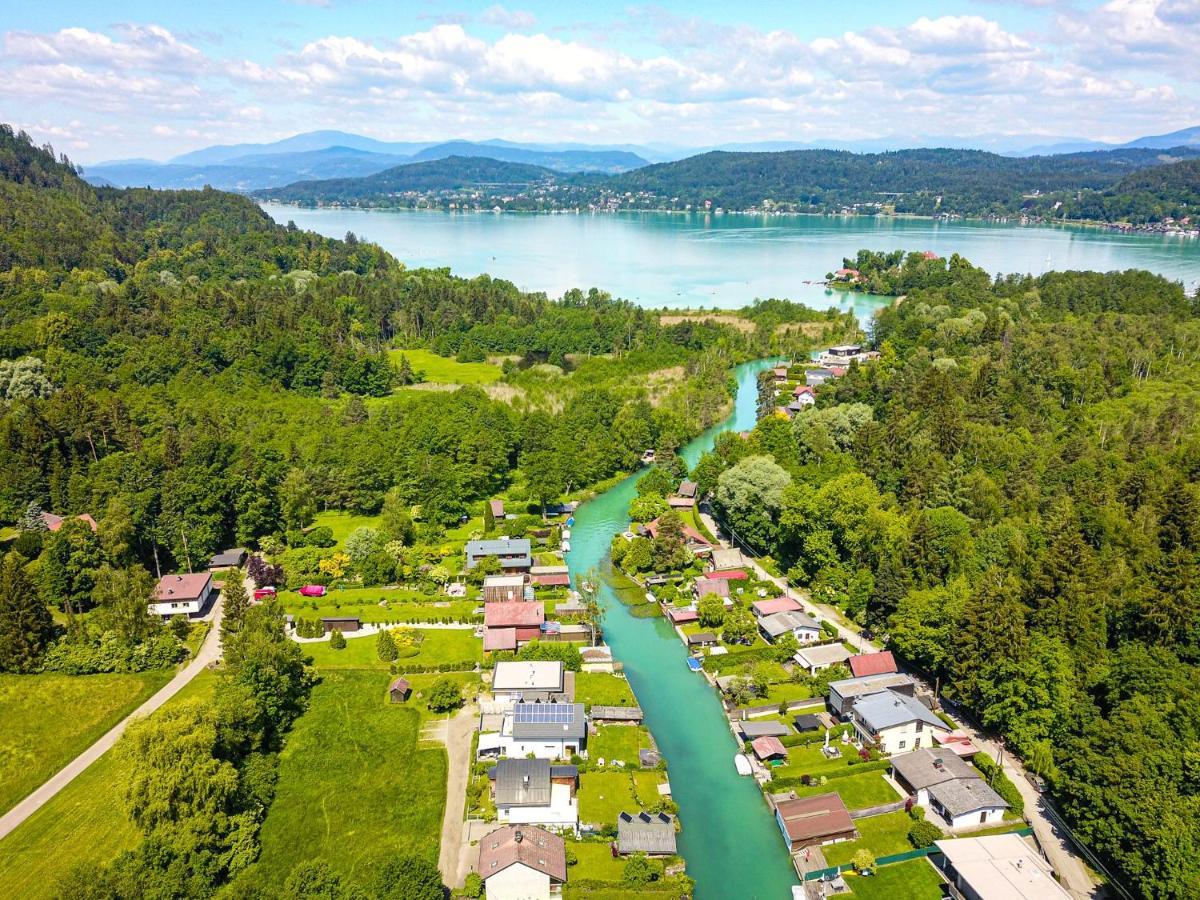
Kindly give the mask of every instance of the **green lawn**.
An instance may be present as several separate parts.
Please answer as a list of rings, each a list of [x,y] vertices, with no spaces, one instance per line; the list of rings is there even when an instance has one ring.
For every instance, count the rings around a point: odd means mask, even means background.
[[[434,383],[463,384],[483,384],[499,380],[503,373],[500,367],[487,363],[460,363],[454,359],[440,356],[427,350],[417,349],[393,350],[389,353],[392,364],[399,366],[401,354],[406,356],[415,374],[423,372],[426,381]]]
[[[633,794],[631,774],[626,771],[597,771],[584,773],[580,775],[579,804],[579,815],[581,823],[604,824],[616,824],[617,816],[623,811],[633,812],[638,809],[636,798]]]
[[[426,664],[433,666],[443,663],[466,661],[479,662],[482,658],[482,640],[474,636],[473,629],[429,629],[419,631],[425,637],[418,646],[417,655],[400,657],[396,662],[401,665]],[[315,665],[321,670],[336,669],[378,669],[387,671],[391,663],[379,661],[376,651],[377,635],[347,638],[345,649],[335,650],[330,647],[328,640],[301,645],[305,652],[312,656]]]
[[[329,527],[338,546],[342,545],[351,532],[360,527],[378,528],[382,517],[378,515],[358,515],[339,510],[331,510],[317,514],[310,527]]]
[[[625,859],[612,857],[610,845],[607,841],[600,842],[568,841],[567,848],[574,852],[578,860],[577,864],[571,867],[568,872],[568,883],[572,880],[594,880],[618,882],[622,881]]]
[[[753,700],[749,705],[755,706],[766,705],[777,705],[785,701],[789,702],[808,699],[813,696],[810,688],[804,685],[788,681],[780,683],[771,684],[766,697]]]
[[[799,786],[792,788],[800,797],[831,792],[837,792],[849,810],[861,809],[896,801],[901,799],[895,789],[884,779],[882,771],[871,771],[851,776],[828,780],[826,784],[807,787]]]
[[[588,738],[588,757],[593,760],[605,759],[607,765],[616,760],[622,760],[629,766],[636,766],[638,762],[638,750],[651,747],[649,732],[644,726],[616,725],[599,725],[595,734]]]
[[[831,739],[831,745],[840,750],[841,755],[833,759],[826,758],[822,752],[820,743],[803,747],[789,747],[787,765],[775,768],[774,773],[776,778],[797,777],[807,774],[824,774],[846,768],[850,759],[856,757],[856,752],[852,745],[843,745]]]
[[[639,802],[639,807],[645,809],[653,806],[663,799],[658,792],[658,786],[666,780],[662,772],[654,770],[640,770],[633,773],[635,795]]]
[[[932,864],[925,859],[918,859],[879,868],[869,878],[846,872],[844,877],[856,900],[938,900],[942,897],[941,887],[942,879]]]
[[[7,811],[107,731],[171,678],[174,671],[164,670],[144,673],[74,676],[53,674],[0,676],[0,802],[0,812]]]
[[[612,674],[602,673],[578,672],[575,676],[575,701],[589,706],[593,704],[605,706],[636,706],[637,702],[627,679]]]
[[[0,842],[0,897],[20,897],[24,900],[39,900],[53,896],[58,880],[77,863],[104,864],[138,843],[139,833],[126,817],[123,804],[123,790],[130,773],[111,752],[106,753],[20,826]],[[217,675],[205,670],[169,702],[168,706],[188,699],[210,697]]]
[[[822,848],[829,866],[848,864],[859,849],[868,848],[877,858],[914,849],[906,834],[914,821],[906,812],[901,811],[854,820],[860,835],[859,840],[834,844]]]
[[[305,618],[319,618],[341,616],[357,616],[362,622],[435,622],[449,617],[454,620],[472,615],[479,604],[478,600],[453,600],[443,595],[427,596],[417,592],[400,589],[388,590],[377,588],[334,589],[322,598],[307,599],[292,591],[280,591],[278,596],[286,613]],[[387,606],[380,605],[381,600],[387,600]]]
[[[238,880],[238,887],[257,888],[269,895],[278,890],[293,867],[302,861],[323,860],[350,882],[361,883],[379,863],[396,854],[415,854],[436,861],[445,795],[447,756],[442,748],[418,749],[419,715],[415,710],[386,703],[384,691],[388,678],[383,672],[326,672],[313,692],[310,707],[295,725],[281,754],[277,793],[263,826],[261,859]]]

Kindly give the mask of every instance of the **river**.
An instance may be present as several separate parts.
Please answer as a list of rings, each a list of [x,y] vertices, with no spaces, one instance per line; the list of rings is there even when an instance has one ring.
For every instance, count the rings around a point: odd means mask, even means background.
[[[932,250],[945,257],[956,252],[993,273],[1041,273],[1049,269],[1148,269],[1194,287],[1200,280],[1200,240],[1181,236],[1120,234],[1082,227],[1024,227],[997,224],[866,217],[769,216],[647,213],[554,215],[312,209],[268,204],[264,207],[274,218],[336,238],[351,232],[381,245],[409,266],[447,267],[460,276],[487,274],[512,281],[520,288],[560,296],[566,289],[596,287],[646,306],[740,308],[756,298],[787,298],[819,308],[854,308],[864,322],[881,301],[866,295],[832,291],[804,281],[820,281],[860,248],[883,250]]]
[[[732,760],[738,749],[716,694],[703,676],[687,669],[687,652],[664,618],[642,619],[633,617],[608,586],[601,584],[605,638],[622,664],[645,715],[645,720],[669,764],[668,774],[683,826],[678,846],[696,883],[697,900],[741,900],[745,898],[786,898],[796,879],[780,835],[754,779],[737,775]],[[576,584],[592,566],[600,567],[607,557],[613,536],[628,529],[628,505],[636,495],[636,474],[582,505],[576,512],[566,561]],[[680,453],[691,466],[723,430],[746,430],[754,426],[758,371],[771,364],[770,360],[743,364],[735,369],[738,386],[735,411],[728,419],[690,442]]]

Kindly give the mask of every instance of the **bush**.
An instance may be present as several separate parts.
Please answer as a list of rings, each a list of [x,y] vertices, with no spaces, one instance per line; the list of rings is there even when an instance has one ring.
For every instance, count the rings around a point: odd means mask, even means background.
[[[1009,805],[1012,810],[1019,814],[1023,814],[1024,800],[1016,786],[1008,777],[997,763],[986,752],[979,752],[973,759],[974,764],[991,786]]]
[[[944,837],[942,830],[934,823],[922,818],[913,822],[908,831],[908,838],[915,848],[923,849],[932,845],[936,841]]]
[[[458,709],[464,704],[460,686],[452,680],[447,678],[439,678],[430,688],[427,697],[427,707],[433,712],[450,712]]]
[[[852,863],[856,871],[862,872],[874,870],[876,863],[875,855],[868,849],[864,848],[857,851],[852,859]]]
[[[336,542],[333,537],[333,533],[331,528],[327,526],[319,526],[311,529],[303,535],[302,543],[298,545],[320,548],[328,548],[334,546]]]
[[[130,646],[108,632],[97,642],[76,642],[64,638],[51,646],[42,661],[42,671],[78,675],[110,673],[130,673],[171,667],[182,658],[185,651],[176,637],[164,629],[153,637],[139,644]]]
[[[330,648],[334,650],[340,650],[346,648],[346,639],[340,630],[335,630],[330,633],[329,642]]]
[[[380,661],[389,662],[396,660],[399,655],[399,651],[391,634],[388,630],[383,629],[378,632],[376,642],[376,648],[377,656]],[[409,648],[415,651],[417,648]]]
[[[183,614],[178,614],[171,617],[169,624],[170,629],[172,633],[178,640],[182,641],[186,640],[190,631],[190,623],[188,617]]]

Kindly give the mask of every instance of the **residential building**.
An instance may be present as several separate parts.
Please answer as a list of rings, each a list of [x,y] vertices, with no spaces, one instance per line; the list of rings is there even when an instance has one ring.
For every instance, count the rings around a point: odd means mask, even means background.
[[[497,701],[517,703],[554,702],[569,702],[565,689],[566,671],[562,661],[502,661],[496,663],[493,673],[492,692]]]
[[[895,660],[891,651],[882,651],[878,652],[854,655],[849,662],[850,667],[853,677],[858,678],[875,675],[896,673],[898,669]]]
[[[830,691],[828,702],[831,711],[836,715],[843,717],[848,715],[853,704],[857,699],[886,690],[890,690],[911,696],[915,696],[916,684],[909,676],[896,673],[838,680],[829,684]]]
[[[923,748],[892,757],[892,778],[919,804],[929,809],[933,817],[942,819],[940,823],[951,828],[960,828],[1001,823],[1008,805],[984,780],[975,768],[957,756],[928,748]]]
[[[787,759],[787,750],[777,736],[763,736],[754,739],[751,743],[752,750],[758,759],[765,762],[775,759]]]
[[[703,647],[710,647],[719,645],[719,640],[716,634],[709,632],[702,632],[693,634],[687,636],[687,643],[690,648]]]
[[[504,501],[500,499],[492,499],[488,501],[489,508],[494,520],[499,521],[505,518],[506,513]]]
[[[493,602],[522,601],[532,600],[532,591],[527,592],[527,578],[523,573],[514,575],[498,575],[485,577],[482,588],[483,599],[485,603]]]
[[[781,722],[770,720],[743,720],[735,723],[744,740],[754,740],[755,738],[767,736],[774,737],[781,737],[789,734],[787,726]]]
[[[934,733],[947,733],[950,728],[922,703],[913,697],[889,689],[857,699],[852,705],[850,717],[859,738],[864,743],[877,745],[882,752],[890,755],[931,745]]]
[[[489,540],[473,540],[466,543],[464,569],[471,570],[485,557],[494,557],[499,561],[501,569],[509,574],[528,571],[532,565],[532,543],[526,538],[516,539],[501,538]]]
[[[1017,834],[1006,834],[972,838],[964,838],[936,841],[935,846],[939,852],[932,857],[938,863],[949,883],[947,887],[954,900],[1069,900],[1071,895],[1054,880],[1052,869],[1039,852]]]
[[[180,614],[192,617],[201,615],[206,610],[213,593],[212,577],[208,572],[196,573],[167,575],[160,579],[155,589],[155,600],[149,604],[149,614],[161,616],[165,619]]]
[[[643,853],[649,856],[672,856],[676,854],[676,826],[675,817],[664,813],[648,813],[643,811],[634,814],[623,812],[618,816],[617,827],[617,848],[620,855]]]
[[[810,675],[814,675],[823,670],[846,662],[852,655],[841,642],[803,648],[794,655],[795,662],[806,670]]]
[[[572,765],[552,765],[547,759],[503,759],[488,771],[498,821],[510,824],[529,824],[556,829],[569,828],[576,831],[578,825],[578,806],[576,796],[578,781],[578,768]]]
[[[730,587],[727,579],[714,579],[706,577],[700,577],[695,580],[693,588],[695,597],[698,600],[710,595],[714,595],[723,599],[730,597]]]
[[[787,381],[789,376],[789,368],[786,366],[781,366],[773,368],[772,373],[774,379],[776,383],[783,383]]]
[[[535,640],[540,636],[545,617],[543,603],[514,602],[495,602],[485,604],[484,621],[485,627],[484,650],[514,650],[528,641]]]
[[[785,634],[792,633],[801,644],[810,643],[817,640],[821,634],[820,624],[803,612],[785,611],[761,617],[758,621],[758,628],[764,639],[772,644]]]
[[[848,367],[852,361],[865,362],[878,357],[878,353],[873,351],[865,351],[861,345],[853,344],[830,347],[820,355],[818,361],[821,366],[835,368]]]
[[[740,549],[732,548],[714,548],[710,558],[710,565],[712,569],[720,570],[741,568],[746,564]]]
[[[532,754],[535,758],[552,760],[569,758],[585,751],[587,739],[587,720],[583,705],[576,703],[518,703],[504,715],[500,733],[485,741],[486,735],[481,735],[479,744],[480,752],[495,751],[510,758],[527,757]]]
[[[777,825],[790,852],[795,852],[809,846],[817,846],[856,839],[859,835],[839,794],[832,792],[808,797],[777,800],[773,800]]]
[[[810,368],[805,370],[805,378],[807,385],[814,388],[823,385],[828,381],[836,377],[833,369],[824,367]]]
[[[802,605],[795,599],[788,597],[778,597],[778,598],[755,601],[750,607],[755,617],[759,618],[781,612],[792,611],[799,612],[803,611]]]
[[[59,531],[67,517],[59,516],[48,512],[42,511],[40,514],[40,519],[48,531],[53,533]],[[90,514],[85,513],[73,517],[84,522],[89,525],[90,529],[95,533],[98,529],[98,524]]]
[[[698,610],[690,607],[673,607],[667,610],[667,616],[672,623],[676,625],[699,621]]]
[[[562,838],[544,829],[529,825],[507,825],[488,834],[480,841],[478,872],[484,883],[487,900],[546,900],[560,896],[567,879],[566,848]]]

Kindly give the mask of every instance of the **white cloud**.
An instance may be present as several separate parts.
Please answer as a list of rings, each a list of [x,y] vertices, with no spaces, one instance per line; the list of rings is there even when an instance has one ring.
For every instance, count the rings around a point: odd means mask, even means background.
[[[530,12],[521,10],[510,10],[499,4],[494,4],[483,11],[479,17],[479,21],[484,24],[510,30],[526,30],[536,26],[537,18]]]

